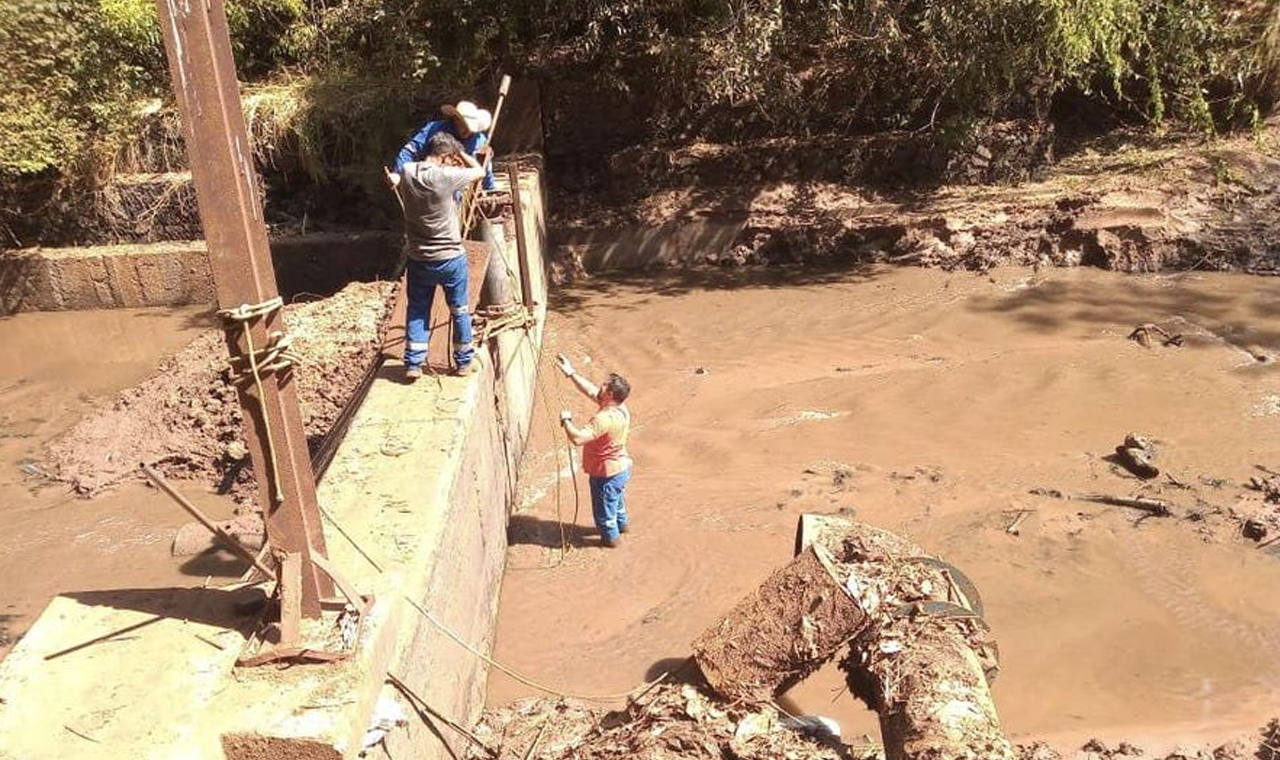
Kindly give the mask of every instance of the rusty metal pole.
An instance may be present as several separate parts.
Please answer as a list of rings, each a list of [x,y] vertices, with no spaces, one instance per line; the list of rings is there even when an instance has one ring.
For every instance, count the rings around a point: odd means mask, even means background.
[[[277,297],[278,293],[244,119],[223,0],[156,0],[175,94],[183,119],[186,144],[219,305],[222,309],[263,305]],[[302,561],[300,598],[303,617],[319,617],[322,599],[333,596],[333,582],[310,561],[312,555],[326,556],[312,468],[291,372],[262,371],[260,396],[257,382],[238,382],[237,386],[270,546],[278,554],[299,554]],[[261,316],[225,324],[228,349],[232,357],[248,358],[247,330],[256,349],[269,346],[271,334],[286,331],[280,308],[266,308]]]

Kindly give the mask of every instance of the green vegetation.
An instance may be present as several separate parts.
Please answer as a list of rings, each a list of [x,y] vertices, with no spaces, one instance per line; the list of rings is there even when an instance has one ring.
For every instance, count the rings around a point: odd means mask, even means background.
[[[559,0],[226,0],[259,154],[320,177],[340,166],[361,163],[401,138],[413,105],[427,87],[437,91],[474,83],[502,67],[563,74],[616,98],[646,98],[647,130],[670,134],[782,133],[826,129],[962,129],[980,120],[1046,115],[1062,103],[1156,125],[1172,123],[1210,132],[1253,125],[1280,89],[1280,0]],[[0,0],[0,180],[98,173],[104,164],[114,165],[155,109],[141,106],[167,94],[167,73],[153,0]]]

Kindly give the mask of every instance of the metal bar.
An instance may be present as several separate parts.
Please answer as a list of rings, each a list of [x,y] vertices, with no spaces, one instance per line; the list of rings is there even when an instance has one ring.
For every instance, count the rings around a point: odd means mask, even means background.
[[[488,134],[486,145],[489,149],[482,165],[487,170],[491,163],[494,155],[493,140],[497,132],[498,120],[511,83],[511,77],[504,74],[500,82],[498,96]],[[466,238],[474,225],[475,212],[483,178],[472,183],[465,192],[461,212],[461,228],[462,236]]]
[[[276,573],[259,560],[257,555],[234,537],[218,526],[183,495],[179,492],[161,475],[148,465],[142,465],[142,470],[155,486],[171,498],[208,530],[230,551],[248,562],[271,581],[277,580]]]
[[[281,560],[280,605],[280,644],[285,647],[296,645],[300,638],[301,600],[299,590],[303,565],[302,554],[293,552],[285,552]]]
[[[513,219],[516,233],[517,256],[520,275],[522,303],[527,311],[532,314],[535,304],[533,296],[531,269],[532,264],[529,260],[527,238],[527,233],[524,223],[524,216],[518,166],[513,160],[508,168],[509,183],[512,200]]]
[[[278,295],[241,103],[223,0],[157,0],[174,91],[183,120],[186,144],[219,304],[223,309],[265,303]],[[308,450],[291,373],[269,373],[264,379],[261,398],[253,383],[240,383],[236,389],[244,411],[245,427],[267,529],[267,539],[274,551],[302,554],[301,597],[302,615],[314,619],[321,614],[320,600],[333,594],[332,583],[310,562],[311,553],[326,553]],[[271,332],[286,332],[279,308],[247,321],[226,324],[227,347],[232,356],[249,356],[245,331],[251,331],[254,345],[267,346]]]

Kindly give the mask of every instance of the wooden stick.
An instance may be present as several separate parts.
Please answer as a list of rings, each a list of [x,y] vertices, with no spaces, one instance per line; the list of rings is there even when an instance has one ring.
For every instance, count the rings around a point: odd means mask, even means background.
[[[1020,528],[1022,524],[1035,510],[1027,509],[1021,509],[1018,513],[1006,528],[1006,532],[1012,535],[1020,535]]]
[[[397,676],[388,671],[387,680],[434,718],[440,721],[482,749],[492,758],[497,758],[499,753],[485,743],[474,734],[461,725],[442,715],[429,705],[425,700],[409,687]]]
[[[1071,497],[1080,500],[1109,505],[1138,509],[1157,516],[1168,516],[1172,514],[1169,503],[1160,500],[1143,497],[1129,498],[1112,496],[1100,494],[1090,494]]]

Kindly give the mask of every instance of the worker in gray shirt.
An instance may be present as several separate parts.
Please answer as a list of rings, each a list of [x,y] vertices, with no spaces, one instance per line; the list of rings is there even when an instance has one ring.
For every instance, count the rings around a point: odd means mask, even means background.
[[[386,170],[388,183],[399,193],[405,208],[407,247],[407,302],[405,376],[411,381],[421,377],[427,357],[430,313],[437,285],[442,287],[452,316],[454,356],[458,375],[470,375],[475,368],[468,290],[468,262],[462,242],[457,201],[463,189],[484,176],[484,170],[453,136],[444,131],[430,136],[424,160],[403,165],[402,174]]]

